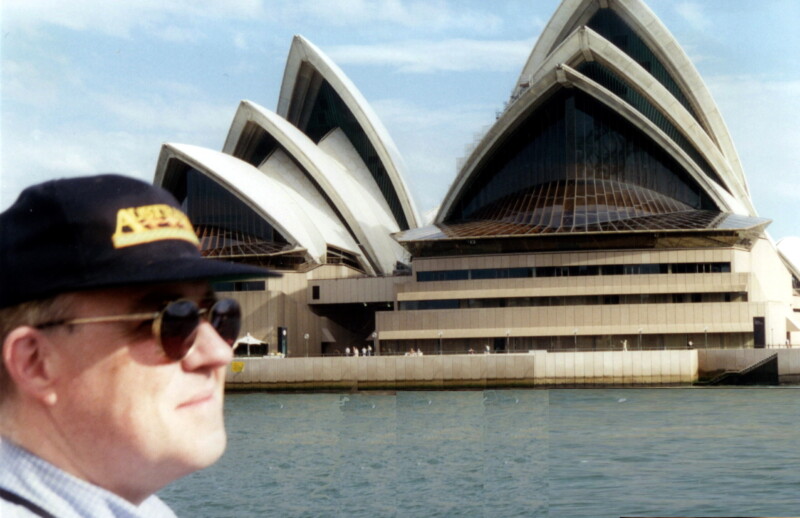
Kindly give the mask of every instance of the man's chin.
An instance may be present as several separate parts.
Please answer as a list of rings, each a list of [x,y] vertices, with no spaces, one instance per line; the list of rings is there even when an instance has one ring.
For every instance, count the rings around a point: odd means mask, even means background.
[[[193,442],[191,451],[184,452],[183,459],[187,475],[195,471],[203,469],[212,465],[218,461],[224,453],[227,441],[224,429],[220,432],[216,432],[209,434],[204,434],[196,439]]]

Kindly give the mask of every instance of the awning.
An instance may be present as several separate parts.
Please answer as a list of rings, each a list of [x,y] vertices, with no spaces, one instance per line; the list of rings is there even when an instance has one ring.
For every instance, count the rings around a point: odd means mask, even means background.
[[[237,340],[237,344],[241,343],[249,345],[254,345],[263,343],[262,341],[257,339],[254,337],[248,332],[245,337],[241,338]]]

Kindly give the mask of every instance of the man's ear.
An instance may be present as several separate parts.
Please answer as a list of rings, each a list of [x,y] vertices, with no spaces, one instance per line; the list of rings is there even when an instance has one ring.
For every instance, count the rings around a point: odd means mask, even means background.
[[[54,373],[52,357],[52,343],[46,335],[36,328],[28,326],[20,326],[11,331],[6,337],[3,343],[2,354],[2,359],[19,395],[25,395],[50,406],[54,405],[58,399],[54,386]]]

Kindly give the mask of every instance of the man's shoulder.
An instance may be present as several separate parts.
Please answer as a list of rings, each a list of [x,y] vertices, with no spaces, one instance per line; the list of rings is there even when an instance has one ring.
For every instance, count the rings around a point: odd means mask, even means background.
[[[70,475],[33,454],[5,440],[0,440],[0,517],[32,516],[51,517],[57,510],[58,516],[80,518],[87,516],[102,518],[135,518],[142,517],[175,518],[174,514],[168,506],[156,496],[152,496],[137,506],[106,490]]]

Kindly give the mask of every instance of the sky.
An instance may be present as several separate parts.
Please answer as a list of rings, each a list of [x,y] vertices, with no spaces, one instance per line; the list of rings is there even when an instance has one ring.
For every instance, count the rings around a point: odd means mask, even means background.
[[[152,181],[161,144],[168,142],[192,144],[220,150],[240,100],[247,99],[274,111],[293,34],[302,34],[330,57],[356,85],[384,124],[404,158],[406,179],[420,214],[431,214],[442,200],[466,154],[493,122],[508,98],[540,32],[554,12],[560,0],[96,0],[3,0],[0,4],[0,211],[10,205],[25,186],[47,179],[114,171]],[[738,149],[758,215],[774,220],[767,230],[774,239],[800,235],[800,14],[800,3],[795,0],[645,0],[691,58],[713,95]]]

